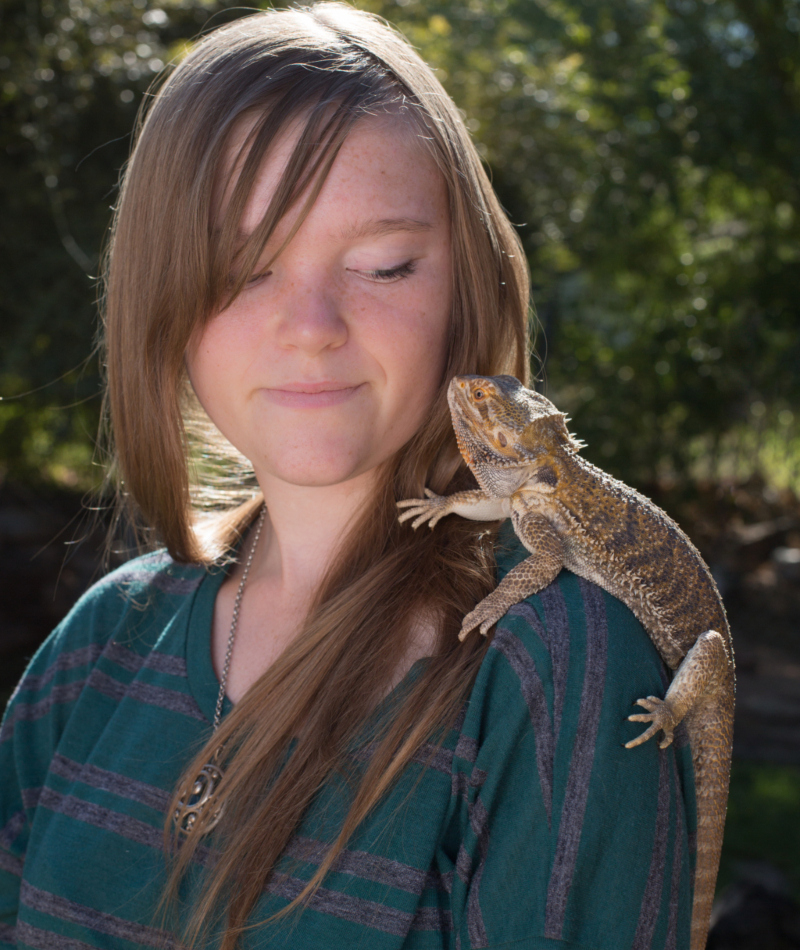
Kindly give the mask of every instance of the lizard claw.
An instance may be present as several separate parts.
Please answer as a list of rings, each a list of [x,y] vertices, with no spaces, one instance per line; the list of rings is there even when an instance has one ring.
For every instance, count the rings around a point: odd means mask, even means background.
[[[398,516],[398,521],[402,522],[414,518],[410,525],[414,530],[428,520],[429,526],[432,530],[440,519],[450,512],[448,497],[438,495],[428,488],[423,489],[427,498],[421,499],[407,499],[396,502],[398,508],[408,509]]]
[[[627,721],[638,722],[650,722],[651,724],[642,734],[625,744],[625,748],[633,748],[647,741],[660,730],[665,734],[659,744],[660,749],[666,749],[673,741],[673,732],[675,723],[671,708],[667,702],[654,696],[650,696],[645,699],[638,699],[634,705],[638,705],[646,709],[647,713],[630,715]]]
[[[470,631],[478,627],[481,635],[486,636],[491,627],[506,613],[506,607],[496,607],[486,601],[490,598],[486,598],[464,617],[458,639],[463,642]]]

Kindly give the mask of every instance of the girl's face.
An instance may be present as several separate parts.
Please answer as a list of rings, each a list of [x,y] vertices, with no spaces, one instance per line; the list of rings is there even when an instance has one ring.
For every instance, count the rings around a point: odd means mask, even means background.
[[[441,382],[446,356],[452,277],[448,201],[445,182],[408,123],[390,115],[360,120],[346,138],[317,199],[294,237],[267,271],[264,265],[289,231],[299,209],[292,209],[279,225],[249,283],[235,301],[196,333],[185,355],[190,379],[201,405],[221,432],[252,464],[263,489],[270,479],[306,486],[334,485],[372,470],[407,442],[420,426]],[[261,170],[240,224],[248,235],[263,217],[299,131],[288,132],[272,151]],[[232,148],[233,157],[250,127],[246,126]]]

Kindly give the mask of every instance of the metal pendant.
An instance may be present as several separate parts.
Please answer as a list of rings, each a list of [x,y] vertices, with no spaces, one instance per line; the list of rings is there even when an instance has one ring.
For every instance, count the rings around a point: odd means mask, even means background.
[[[173,816],[178,832],[187,835],[191,833],[199,817],[204,814],[207,810],[211,812],[210,816],[205,825],[203,834],[213,829],[218,822],[222,814],[222,806],[215,807],[213,799],[223,775],[222,771],[215,763],[217,756],[213,760],[204,765],[194,781],[190,792],[181,798]]]

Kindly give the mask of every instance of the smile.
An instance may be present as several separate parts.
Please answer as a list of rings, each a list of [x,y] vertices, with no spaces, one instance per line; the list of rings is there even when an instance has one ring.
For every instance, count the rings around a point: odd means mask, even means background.
[[[266,398],[274,404],[292,408],[321,408],[338,405],[350,399],[356,392],[362,388],[363,384],[348,387],[321,389],[318,384],[308,384],[308,391],[304,391],[296,384],[292,384],[291,388],[279,389],[266,389],[262,390]],[[336,384],[330,384],[333,388]]]

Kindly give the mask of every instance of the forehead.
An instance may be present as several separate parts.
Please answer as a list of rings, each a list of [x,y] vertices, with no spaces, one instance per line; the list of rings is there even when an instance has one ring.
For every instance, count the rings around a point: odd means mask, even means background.
[[[391,223],[404,220],[412,231],[415,224],[437,227],[449,218],[445,181],[414,121],[396,110],[359,118],[349,131],[315,202],[314,208],[330,206],[339,217],[342,233],[358,229],[360,219],[367,218],[380,232],[382,221],[385,230],[392,230]],[[306,116],[298,116],[291,121],[271,143],[257,174],[239,228],[246,235],[254,229],[262,218],[285,173],[299,139],[306,125]],[[233,131],[223,165],[222,180],[215,203],[218,218],[224,213],[239,174],[247,157],[248,139],[260,117],[253,115],[241,119]]]

